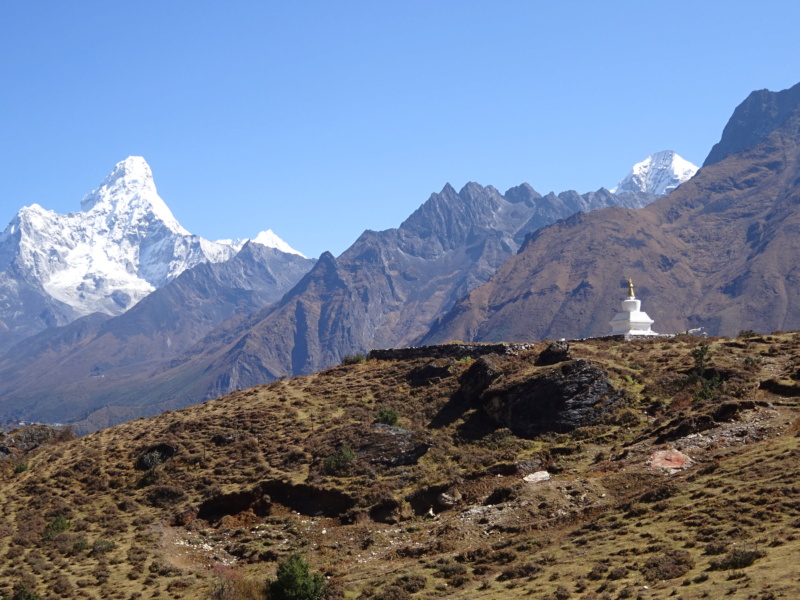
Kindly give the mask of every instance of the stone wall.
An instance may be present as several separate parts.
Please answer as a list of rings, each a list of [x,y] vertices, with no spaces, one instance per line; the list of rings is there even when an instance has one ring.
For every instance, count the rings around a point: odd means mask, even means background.
[[[475,343],[473,344],[446,344],[405,348],[383,349],[371,350],[368,355],[368,359],[387,360],[410,360],[422,358],[449,358],[458,359],[466,357],[474,358],[488,354],[513,355],[534,348],[536,344],[528,343],[515,343],[481,344]]]

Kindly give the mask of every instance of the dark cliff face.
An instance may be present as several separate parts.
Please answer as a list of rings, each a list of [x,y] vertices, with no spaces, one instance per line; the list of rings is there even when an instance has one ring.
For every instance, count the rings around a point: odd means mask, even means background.
[[[631,276],[637,284],[637,296],[655,323],[654,330],[669,333],[704,326],[710,334],[733,335],[744,328],[765,332],[800,328],[800,277],[798,262],[800,255],[800,178],[800,106],[796,106],[757,146],[734,154],[700,170],[696,176],[665,197],[638,211],[612,208],[574,216],[531,234],[520,253],[506,263],[488,283],[474,290],[433,326],[423,343],[436,343],[454,339],[466,341],[528,341],[549,338],[573,338],[609,334],[609,323],[624,296],[626,279]]]
[[[800,103],[800,83],[791,88],[778,92],[772,92],[765,89],[752,92],[735,110],[731,118],[724,129],[720,142],[714,145],[703,165],[705,167],[716,163],[731,155],[751,148],[762,142],[771,132],[783,125]]]

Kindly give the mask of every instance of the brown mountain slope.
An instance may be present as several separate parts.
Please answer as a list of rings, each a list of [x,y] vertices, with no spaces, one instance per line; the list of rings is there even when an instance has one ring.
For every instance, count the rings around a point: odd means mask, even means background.
[[[797,575],[800,455],[797,450],[800,343],[798,333],[760,337],[702,340],[687,336],[624,343],[594,340],[572,344],[571,355],[539,345],[512,355],[469,356],[503,348],[444,346],[389,360],[375,360],[274,383],[145,420],[134,421],[68,442],[21,431],[0,439],[0,549],[0,596],[103,599],[202,598],[237,600],[264,598],[264,582],[287,556],[298,551],[330,582],[329,599],[599,599],[731,598],[735,600],[795,598],[800,591]]]
[[[744,328],[765,331],[800,328],[800,177],[800,108],[796,107],[789,117],[757,146],[706,167],[672,193],[638,212],[615,208],[578,215],[533,234],[518,255],[505,264],[487,284],[471,292],[431,329],[423,344],[452,339],[489,341],[579,337],[607,334],[627,278],[633,278],[644,308],[655,321],[655,331],[674,332],[702,326],[714,334],[732,334]]]

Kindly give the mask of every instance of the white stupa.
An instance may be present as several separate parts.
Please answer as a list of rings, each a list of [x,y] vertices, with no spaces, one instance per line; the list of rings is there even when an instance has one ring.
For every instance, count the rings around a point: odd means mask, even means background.
[[[641,301],[635,298],[632,280],[628,280],[629,288],[628,295],[626,299],[622,301],[622,312],[617,312],[610,324],[612,327],[612,335],[651,336],[656,336],[657,334],[651,330],[651,326],[654,322],[646,313],[641,311]]]

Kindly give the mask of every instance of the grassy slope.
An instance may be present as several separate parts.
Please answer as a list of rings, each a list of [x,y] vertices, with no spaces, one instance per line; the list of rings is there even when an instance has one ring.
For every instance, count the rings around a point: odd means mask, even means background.
[[[714,352],[709,364],[726,379],[707,399],[698,399],[698,386],[683,375],[693,364],[691,352],[701,341],[689,337],[631,342],[590,341],[573,344],[573,353],[607,369],[613,383],[629,392],[627,403],[602,424],[527,441],[489,427],[475,408],[448,405],[469,362],[454,362],[451,376],[419,387],[410,386],[408,373],[428,362],[371,361],[242,391],[211,402],[108,429],[74,441],[47,446],[21,459],[28,469],[14,474],[14,461],[7,463],[0,485],[1,595],[22,581],[45,598],[203,598],[216,589],[218,597],[251,598],[283,557],[298,550],[348,598],[669,598],[793,598],[800,589],[794,558],[800,549],[800,490],[794,379],[800,353],[799,334],[778,334],[764,338],[708,340]],[[399,412],[399,425],[433,439],[433,448],[414,466],[384,467],[360,457],[340,475],[326,474],[323,461],[344,441],[357,450],[368,441],[376,413],[384,407]],[[239,496],[222,497],[231,514],[198,519],[193,508],[212,498],[249,491],[261,482],[272,482],[270,511],[235,506]],[[672,475],[647,469],[644,462],[655,449],[680,448],[696,461],[693,467]],[[539,349],[500,361],[504,376],[494,384],[496,390],[549,368],[532,366]],[[740,410],[736,419],[699,432],[690,425],[727,401],[760,402]],[[136,460],[158,443],[172,447],[176,454],[150,472],[136,468]],[[709,571],[712,561],[739,556],[735,549],[761,556],[751,566]],[[442,489],[461,496],[456,505],[431,517],[424,513]],[[548,483],[524,483],[523,474],[547,467],[554,475]],[[682,422],[684,429],[660,445],[654,432],[666,433]],[[380,522],[375,506],[387,507],[393,518]],[[450,418],[429,426],[445,407]]]

